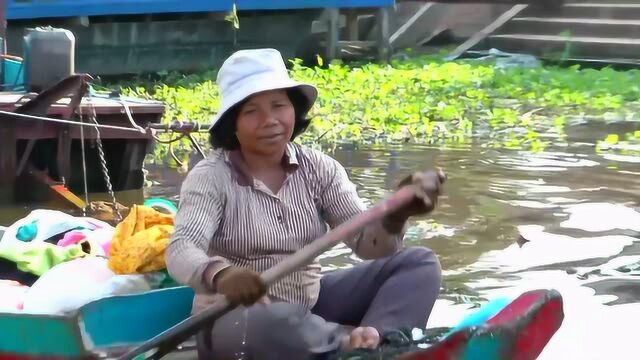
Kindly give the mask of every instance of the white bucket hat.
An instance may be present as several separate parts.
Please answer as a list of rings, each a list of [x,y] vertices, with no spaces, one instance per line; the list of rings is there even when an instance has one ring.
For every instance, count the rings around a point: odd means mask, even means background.
[[[229,109],[253,94],[269,90],[292,88],[298,88],[308,101],[307,112],[316,101],[318,93],[316,88],[311,85],[297,82],[290,78],[281,53],[275,49],[254,49],[250,50],[240,50],[231,55],[223,64],[219,70],[216,80],[222,95],[221,107],[211,123],[209,130],[213,129]]]

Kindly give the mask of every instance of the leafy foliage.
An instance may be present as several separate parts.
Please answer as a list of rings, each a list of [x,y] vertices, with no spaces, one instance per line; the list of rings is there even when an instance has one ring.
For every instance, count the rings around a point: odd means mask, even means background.
[[[309,115],[313,118],[311,127],[299,140],[308,143],[326,142],[382,143],[399,142],[467,142],[480,135],[488,146],[499,146],[542,151],[550,141],[562,141],[566,119],[573,116],[613,114],[622,118],[634,118],[640,96],[640,71],[618,71],[608,68],[597,70],[577,67],[497,68],[492,63],[473,60],[446,62],[426,55],[407,59],[395,59],[389,65],[370,63],[346,65],[336,60],[323,67],[305,67],[297,60],[291,62],[290,73],[293,78],[316,85],[319,90],[319,99]],[[216,72],[210,71],[196,74],[163,73],[160,79],[139,78],[131,82],[119,84],[125,94],[162,100],[168,105],[165,121],[176,120],[207,122],[218,109],[220,96],[215,80]]]

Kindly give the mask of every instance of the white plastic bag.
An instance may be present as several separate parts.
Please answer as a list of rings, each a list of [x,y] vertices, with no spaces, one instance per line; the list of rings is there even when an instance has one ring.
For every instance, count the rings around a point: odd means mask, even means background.
[[[33,226],[34,237],[27,241],[37,242],[44,241],[59,234],[78,228],[93,230],[103,224],[93,220],[90,221],[86,218],[78,218],[60,211],[44,209],[38,209],[32,211],[29,215],[17,221],[5,229],[4,233],[0,241],[18,241],[17,236],[20,227],[25,226]]]
[[[116,275],[107,267],[107,259],[99,257],[86,257],[59,264],[41,276],[25,294],[23,309],[24,313],[41,314],[63,314],[73,312],[88,303],[108,296],[141,293],[151,290],[157,282],[161,281],[161,274],[141,275]]]
[[[0,280],[0,312],[20,312],[25,294],[28,289],[28,287],[21,284],[15,281],[7,280]]]

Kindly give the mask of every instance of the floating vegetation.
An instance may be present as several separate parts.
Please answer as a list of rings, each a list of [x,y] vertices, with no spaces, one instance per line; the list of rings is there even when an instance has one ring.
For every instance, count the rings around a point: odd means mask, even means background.
[[[299,141],[309,143],[331,143],[349,142],[358,144],[415,142],[420,143],[466,143],[477,137],[487,146],[507,147],[537,151],[554,142],[563,142],[566,118],[578,116],[604,116],[636,121],[640,95],[640,70],[619,71],[609,68],[599,69],[582,69],[578,66],[566,67],[520,67],[498,68],[491,63],[474,60],[447,62],[426,56],[395,60],[390,64],[365,63],[349,65],[336,61],[323,67],[305,67],[298,61],[292,61],[290,70],[292,78],[317,85],[320,98],[310,114],[313,120],[309,129]],[[217,111],[220,94],[215,81],[215,70],[193,74],[164,72],[152,79],[147,77],[120,84],[125,94],[162,100],[168,107],[164,120],[196,121],[206,123]],[[638,134],[632,134],[633,139],[619,139],[637,142]],[[611,143],[612,139],[602,140],[605,145]]]
[[[609,134],[605,139],[598,142],[596,148],[599,152],[606,151],[614,151],[623,155],[629,155],[640,156],[640,130],[631,133],[627,133],[621,137],[617,134]]]

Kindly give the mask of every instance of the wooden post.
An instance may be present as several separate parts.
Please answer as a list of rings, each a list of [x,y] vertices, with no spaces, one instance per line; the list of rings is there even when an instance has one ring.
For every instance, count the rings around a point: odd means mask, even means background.
[[[0,50],[3,55],[6,54],[7,49],[6,46],[6,29],[7,25],[6,14],[7,0],[0,0],[0,38],[2,38],[2,47]]]
[[[122,153],[118,153],[121,160],[120,159],[119,169],[115,167],[116,176],[112,180],[114,184],[114,189],[118,190],[122,190],[140,188],[144,186],[144,181],[142,173],[136,170],[143,168],[145,153],[145,143],[139,140],[131,140],[125,142],[125,148]]]
[[[378,44],[379,60],[383,62],[389,62],[391,54],[390,40],[389,17],[390,7],[382,7],[378,9],[377,23],[378,21]]]
[[[16,165],[17,161],[16,156],[16,133],[15,120],[6,118],[0,118],[0,204],[8,204],[13,202],[14,190],[16,175]]]
[[[346,23],[348,31],[348,41],[359,41],[358,15],[356,10],[352,9],[347,11],[346,16]]]
[[[71,173],[71,147],[72,141],[70,135],[69,125],[61,125],[58,130],[57,158],[57,167],[58,173],[61,178],[61,180],[65,186],[70,179]]]
[[[339,48],[338,50],[339,34],[340,29],[339,26],[339,20],[340,10],[337,8],[329,8],[328,11],[328,27],[327,36],[328,34],[327,43],[327,52],[326,56],[328,62],[334,59],[338,56]]]

